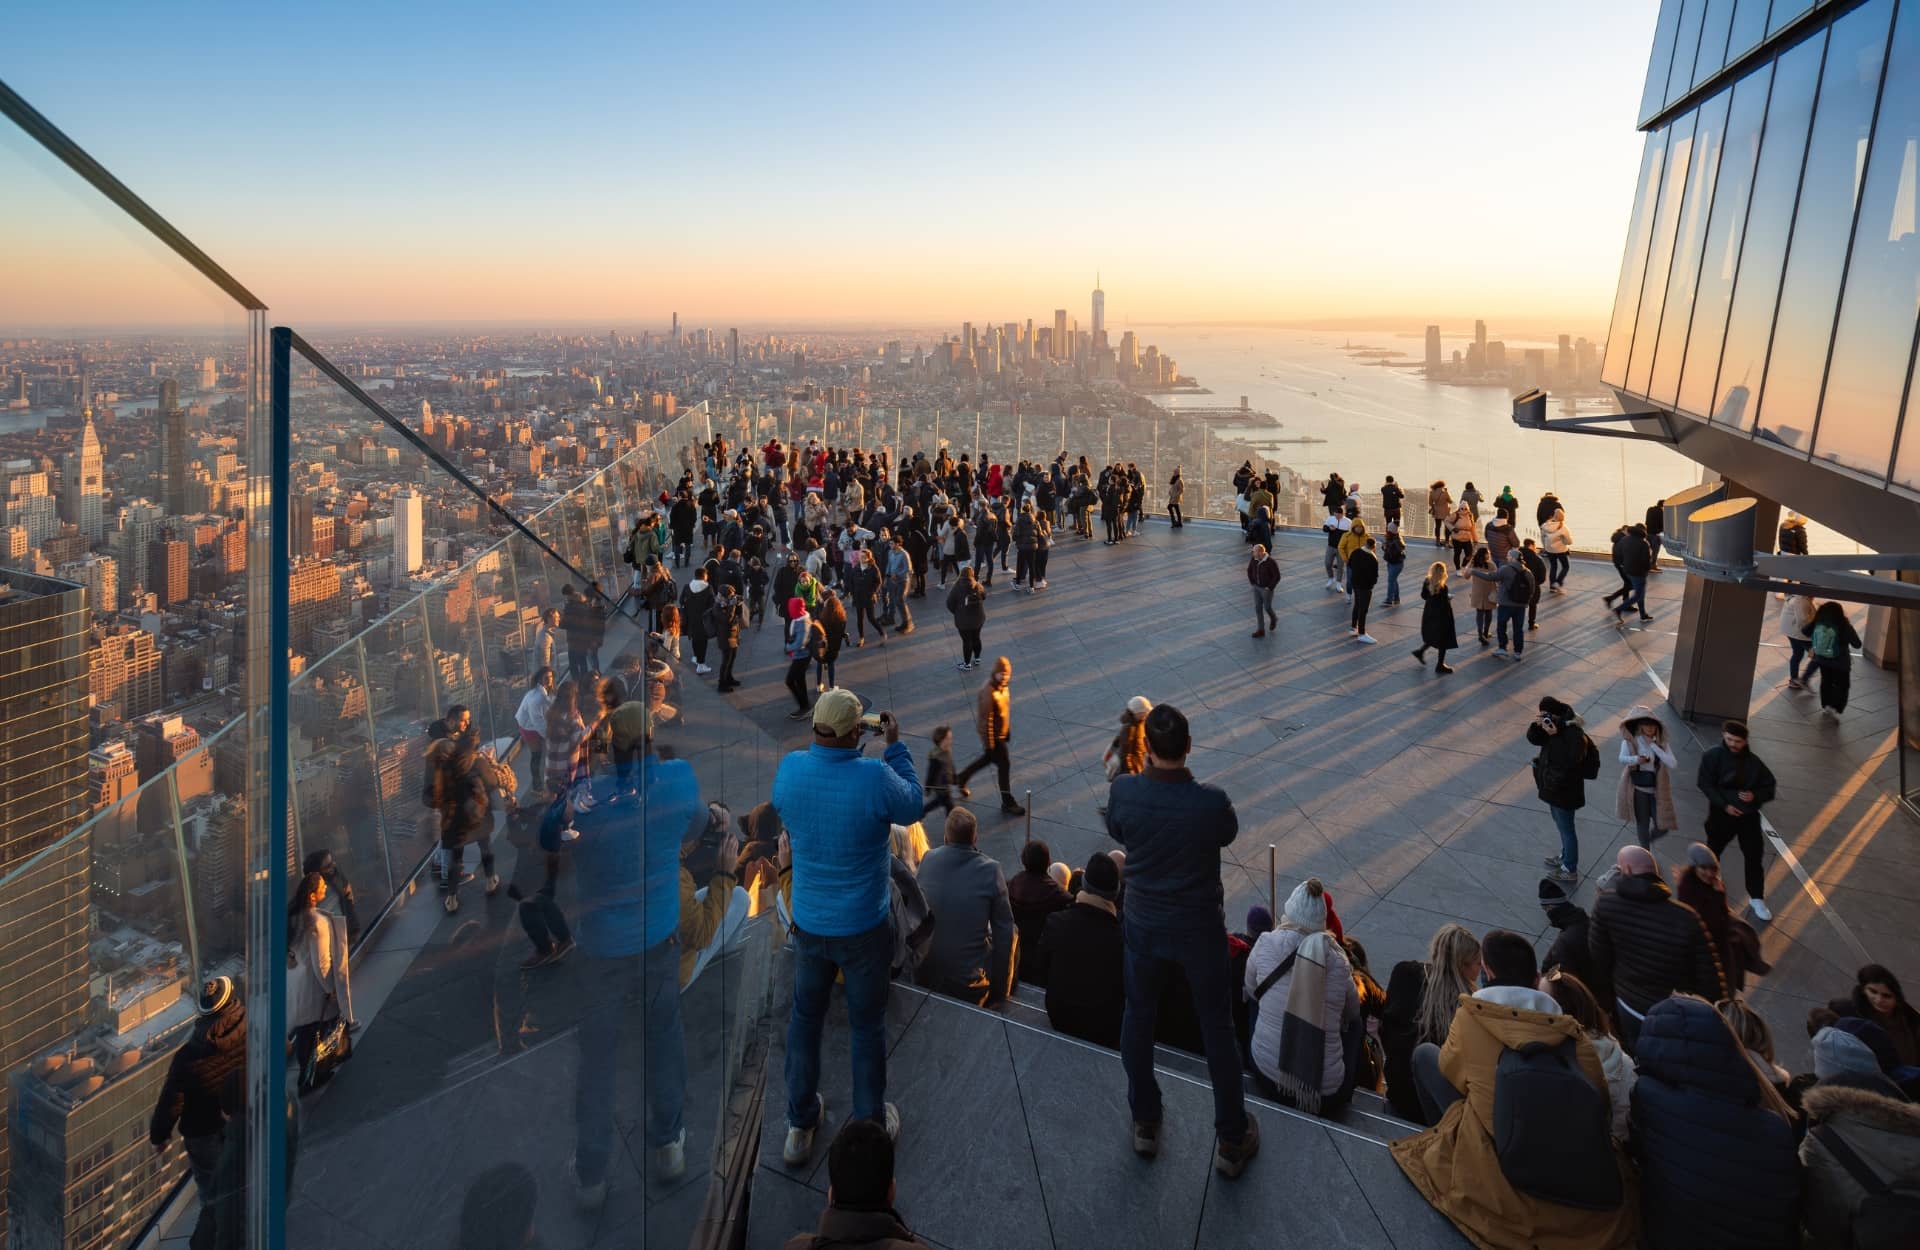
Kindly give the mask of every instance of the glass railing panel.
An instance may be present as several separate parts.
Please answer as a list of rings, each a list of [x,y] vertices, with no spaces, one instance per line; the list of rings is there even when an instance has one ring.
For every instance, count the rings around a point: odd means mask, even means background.
[[[433,679],[431,649],[422,602],[414,600],[375,624],[360,637],[373,735],[382,834],[388,873],[397,890],[404,889],[438,839],[438,822],[422,802],[429,726],[444,714],[437,682]]]
[[[336,899],[332,908],[348,919],[349,941],[355,941],[371,917],[358,911],[363,901],[376,912],[397,886],[383,835],[383,819],[371,701],[360,639],[355,639],[306,671],[290,691],[289,765],[293,826],[300,855],[296,876],[310,863],[332,860],[341,882],[351,886],[352,897],[344,902]]]
[[[0,716],[8,737],[0,770],[0,955],[0,1241],[16,1246],[127,1245],[186,1173],[177,1137],[158,1155],[144,1129],[171,1054],[190,1032],[200,977],[166,748],[173,723],[208,734],[246,710],[248,621],[264,632],[264,603],[250,600],[247,478],[257,394],[259,303],[3,86],[0,149],[0,488],[13,538],[0,561]],[[230,842],[235,883],[244,881],[249,842],[243,805]]]

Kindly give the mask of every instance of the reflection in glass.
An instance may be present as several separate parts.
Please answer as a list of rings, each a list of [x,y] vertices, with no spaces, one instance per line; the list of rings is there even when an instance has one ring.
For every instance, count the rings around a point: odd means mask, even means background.
[[[1657,339],[1661,312],[1674,255],[1674,243],[1693,147],[1693,136],[1698,110],[1673,122],[1668,157],[1660,191],[1631,353],[1627,389],[1638,394],[1646,394]]]
[[[1725,61],[1730,63],[1755,46],[1764,36],[1770,0],[1736,0],[1727,43]]]
[[[1904,6],[1895,28],[1841,306],[1839,322],[1816,437],[1818,456],[1879,475],[1888,464],[1913,335],[1920,284],[1920,236],[1916,232],[1916,165],[1920,143],[1920,4]]]
[[[1692,68],[1696,58],[1706,0],[1686,0],[1677,28],[1671,69],[1665,93],[1665,103],[1671,105],[1682,97],[1692,85]]]
[[[1652,377],[1647,394],[1666,404],[1674,401],[1701,262],[1701,247],[1714,197],[1731,91],[1723,90],[1699,108],[1694,150],[1673,251],[1670,275],[1660,321]]]
[[[1833,24],[1815,115],[1761,401],[1759,421],[1763,436],[1801,451],[1809,448],[1847,248],[1858,198],[1892,8],[1892,0],[1874,0]]]
[[[1644,122],[1659,111],[1665,101],[1665,89],[1672,60],[1675,34],[1684,0],[1662,0],[1639,115],[1640,120]]]
[[[1736,0],[1708,0],[1693,71],[1692,82],[1696,87],[1722,68],[1725,60],[1727,40]]]
[[[1607,384],[1623,386],[1626,381],[1628,359],[1645,271],[1647,251],[1667,143],[1669,128],[1663,127],[1649,134],[1643,156],[1604,360],[1602,378]]]
[[[1765,131],[1753,187],[1716,390],[1713,421],[1750,429],[1754,415],[1753,394],[1759,385],[1775,304],[1825,39],[1825,32],[1783,54],[1776,63]]]
[[[1657,373],[1663,377],[1669,364],[1681,369],[1678,408],[1705,417],[1711,408],[1714,385],[1739,256],[1772,70],[1769,64],[1736,83],[1723,135],[1711,211],[1701,255],[1684,360],[1671,359],[1664,343]],[[1669,393],[1657,376],[1655,386],[1663,396]]]
[[[1785,27],[1791,21],[1814,8],[1814,0],[1773,0],[1766,32],[1770,35]]]

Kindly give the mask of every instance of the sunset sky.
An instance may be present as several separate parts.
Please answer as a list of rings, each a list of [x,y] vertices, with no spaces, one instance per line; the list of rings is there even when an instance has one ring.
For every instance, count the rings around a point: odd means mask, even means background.
[[[692,323],[1001,320],[1081,307],[1096,270],[1104,274],[1111,323],[1380,315],[1533,317],[1602,324],[1611,303],[1641,141],[1633,128],[1656,0],[1574,3],[1143,5],[487,5],[173,6],[19,5],[10,16],[0,75],[292,322],[577,318],[629,324],[677,310]],[[0,265],[0,326],[43,313],[51,320],[185,319],[180,304],[115,275],[121,241],[94,246],[111,225],[92,213],[54,213],[53,166],[10,136],[0,143],[0,223],[11,253]]]

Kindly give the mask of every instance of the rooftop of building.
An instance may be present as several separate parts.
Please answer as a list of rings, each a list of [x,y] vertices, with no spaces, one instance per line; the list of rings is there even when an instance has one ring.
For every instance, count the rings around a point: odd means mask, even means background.
[[[1512,928],[1547,946],[1554,935],[1537,900],[1542,857],[1557,841],[1530,779],[1524,731],[1546,693],[1573,704],[1609,758],[1577,819],[1584,872],[1573,900],[1591,906],[1595,878],[1633,831],[1614,811],[1612,741],[1627,708],[1663,704],[1684,577],[1670,569],[1651,579],[1649,625],[1621,630],[1597,599],[1617,582],[1604,561],[1576,560],[1567,595],[1547,597],[1520,664],[1476,647],[1464,594],[1454,600],[1465,647],[1446,678],[1408,658],[1418,631],[1417,575],[1434,553],[1413,543],[1401,608],[1374,607],[1369,648],[1345,633],[1346,600],[1325,590],[1318,534],[1282,534],[1278,630],[1253,640],[1240,536],[1232,527],[1154,523],[1117,549],[1066,537],[1055,551],[1046,592],[1027,596],[999,573],[987,603],[986,654],[1013,662],[1013,783],[1054,858],[1076,865],[1104,846],[1102,757],[1121,707],[1134,694],[1181,707],[1193,725],[1195,774],[1227,789],[1242,825],[1221,866],[1229,927],[1310,875],[1321,878],[1382,981],[1396,961],[1419,958],[1440,924]],[[509,901],[470,891],[459,915],[443,916],[430,889],[405,900],[355,960],[356,1014],[367,1023],[353,1064],[309,1106],[289,1218],[290,1246],[449,1244],[466,1184],[496,1161],[527,1167],[541,1190],[536,1225],[546,1245],[624,1245],[635,1226],[678,1245],[710,1197],[702,1164],[724,1138],[718,1045],[742,1020],[745,970],[704,974],[682,1003],[689,1034],[689,1176],[674,1188],[644,1182],[637,1038],[621,1050],[617,1121],[628,1146],[603,1209],[578,1208],[567,1176],[577,1047],[563,1021],[568,997],[593,992],[581,959],[529,975],[517,969],[528,948]],[[1237,1186],[1210,1177],[1208,1097],[1189,1059],[1163,1054],[1171,1137],[1158,1163],[1140,1164],[1126,1148],[1125,1083],[1116,1055],[1050,1034],[1029,999],[996,1016],[897,986],[889,1012],[890,1093],[904,1112],[898,1209],[925,1239],[946,1247],[1247,1245],[1281,1227],[1317,1244],[1406,1247],[1462,1244],[1406,1183],[1381,1144],[1406,1129],[1364,1105],[1339,1123],[1258,1107],[1267,1145]],[[1806,1071],[1805,1013],[1846,990],[1868,959],[1920,976],[1910,916],[1920,893],[1920,850],[1899,807],[1895,680],[1860,660],[1846,717],[1824,722],[1812,696],[1784,689],[1786,651],[1765,639],[1754,678],[1751,745],[1779,776],[1767,869],[1773,923],[1759,926],[1771,970],[1746,992],[1772,1023],[1781,1064]],[[781,754],[807,741],[788,713],[777,619],[747,635],[737,670],[745,688],[723,702],[687,664],[679,670],[684,739],[705,793],[742,811],[765,796]],[[961,763],[973,755],[972,711],[983,672],[955,672],[959,646],[937,589],[913,603],[917,632],[842,653],[838,681],[898,715],[918,763],[936,724],[953,724]],[[815,1220],[825,1199],[825,1166],[792,1173],[779,1166],[783,968],[777,962],[749,1247],[772,1247]],[[1669,868],[1702,823],[1705,803],[1687,782],[1717,727],[1686,726],[1663,708],[1680,759],[1675,796],[1682,829],[1655,846]],[[981,848],[1013,872],[1029,823],[998,816],[988,776],[975,785]],[[822,1062],[830,1113],[815,1160],[848,1111],[845,1015],[835,1003]],[[1737,848],[1728,850],[1729,895],[1742,902]],[[512,879],[518,854],[501,839],[502,876]],[[630,646],[631,630],[617,626],[608,647]]]

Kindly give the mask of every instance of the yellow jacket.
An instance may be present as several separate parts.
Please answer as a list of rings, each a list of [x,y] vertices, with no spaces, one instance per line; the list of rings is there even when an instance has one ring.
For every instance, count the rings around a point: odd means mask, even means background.
[[[693,875],[683,867],[679,870],[680,921],[676,936],[680,946],[679,983],[682,989],[689,983],[697,957],[720,930],[736,883],[735,874],[717,871],[709,882],[704,900],[697,897],[697,887]]]

